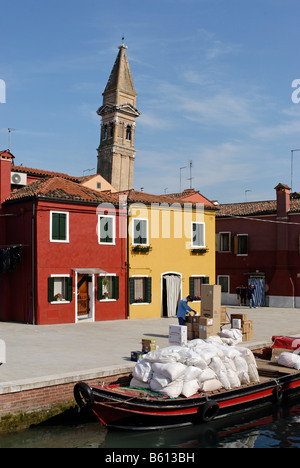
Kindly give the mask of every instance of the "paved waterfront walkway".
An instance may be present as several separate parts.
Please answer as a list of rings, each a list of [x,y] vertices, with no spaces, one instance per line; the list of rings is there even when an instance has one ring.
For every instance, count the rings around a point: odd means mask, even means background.
[[[155,338],[160,347],[168,346],[169,324],[177,324],[176,318],[162,318],[160,319],[149,319],[84,323],[66,325],[38,326],[22,324],[0,322],[0,339],[4,340],[6,344],[7,363],[0,367],[0,394],[5,388],[37,382],[58,379],[68,376],[74,376],[80,378],[85,375],[96,374],[103,372],[129,370],[135,365],[130,360],[130,352],[136,350],[141,350],[141,340],[146,337]],[[227,307],[227,313],[247,313],[247,318],[254,321],[254,339],[244,344],[250,346],[270,344],[272,335],[279,335],[300,336],[300,309],[257,308],[252,310],[246,307]]]

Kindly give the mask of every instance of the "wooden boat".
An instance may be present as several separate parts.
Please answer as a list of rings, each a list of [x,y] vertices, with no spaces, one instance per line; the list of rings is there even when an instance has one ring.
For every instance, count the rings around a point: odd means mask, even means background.
[[[260,379],[259,383],[243,385],[235,389],[206,393],[198,393],[188,398],[181,397],[171,398],[148,390],[125,387],[118,385],[89,386],[84,382],[78,382],[74,388],[74,395],[76,402],[80,409],[89,406],[104,425],[108,428],[114,428],[130,430],[148,430],[172,428],[207,422],[232,416],[242,412],[254,410],[267,405],[277,405],[292,397],[300,396],[300,371],[280,366],[276,363],[262,359],[257,359],[258,370]]]

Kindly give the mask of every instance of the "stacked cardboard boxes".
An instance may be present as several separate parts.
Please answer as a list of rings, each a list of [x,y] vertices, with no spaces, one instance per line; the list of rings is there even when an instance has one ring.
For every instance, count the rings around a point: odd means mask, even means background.
[[[148,353],[154,350],[156,350],[156,341],[155,339],[145,338],[147,339],[142,339],[142,352],[144,353]]]
[[[209,336],[216,335],[220,331],[221,321],[221,285],[215,285],[201,284],[201,316],[199,319],[199,338],[204,339],[208,338]]]
[[[198,338],[199,338],[199,321],[200,317],[198,316],[188,316],[186,321],[187,331],[187,338],[188,340],[192,340]]]
[[[247,319],[247,314],[231,314],[231,327],[233,328],[237,328],[241,330],[243,335],[243,341],[248,341],[252,339],[253,337],[253,321]]]

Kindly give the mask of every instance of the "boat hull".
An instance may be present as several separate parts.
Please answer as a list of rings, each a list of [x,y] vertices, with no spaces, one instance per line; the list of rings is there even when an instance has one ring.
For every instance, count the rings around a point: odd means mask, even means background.
[[[300,372],[280,376],[260,383],[244,386],[233,390],[221,391],[209,394],[197,394],[189,398],[180,398],[172,399],[146,391],[114,386],[89,386],[82,382],[75,385],[74,392],[75,398],[79,407],[83,407],[88,404],[101,422],[108,428],[139,430],[149,430],[184,426],[192,424],[206,423],[216,419],[225,418],[241,412],[255,410],[261,406],[280,404],[284,399],[300,395]]]

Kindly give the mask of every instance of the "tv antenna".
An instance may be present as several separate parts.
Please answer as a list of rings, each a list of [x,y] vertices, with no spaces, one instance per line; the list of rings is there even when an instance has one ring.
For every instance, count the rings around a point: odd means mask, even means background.
[[[11,140],[11,132],[16,130],[13,128],[8,128],[9,138],[9,144],[8,148],[10,152]]]
[[[190,189],[192,189],[192,179],[193,181],[192,172],[193,162],[191,159],[189,164],[190,170],[190,176],[188,180],[190,180]]]

